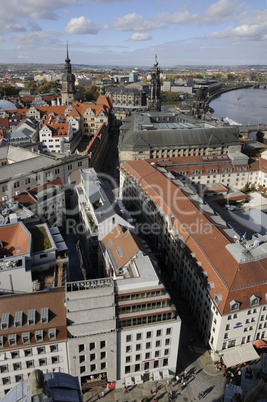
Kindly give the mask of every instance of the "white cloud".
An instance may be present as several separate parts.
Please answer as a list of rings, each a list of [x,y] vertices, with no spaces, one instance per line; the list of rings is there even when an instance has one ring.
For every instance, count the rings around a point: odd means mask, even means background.
[[[14,19],[1,15],[0,18],[0,33],[19,32],[25,32],[26,30],[23,25],[23,24],[18,22]]]
[[[152,36],[146,33],[136,33],[132,35],[129,40],[132,41],[144,41],[151,40],[152,38]]]
[[[20,35],[17,35],[11,38],[14,43],[25,45],[28,45],[40,47],[44,44],[55,44],[55,40],[58,36],[58,32],[54,31],[42,31],[40,32],[33,32]]]
[[[113,23],[111,25],[115,30],[122,31],[147,31],[161,28],[165,25],[163,23],[156,19],[152,19],[144,20],[142,16],[137,14],[138,13],[131,13],[115,19]]]
[[[247,11],[238,17],[238,19],[240,24],[235,27],[228,27],[222,31],[211,34],[211,37],[224,38],[233,38],[235,37],[247,39],[247,38],[257,40],[265,40],[267,35],[267,10],[254,10],[249,16]]]
[[[182,8],[171,14],[169,13],[163,13],[162,17],[164,21],[173,24],[185,25],[186,24],[191,24],[195,26],[216,25],[216,24],[227,21],[232,18],[240,12],[241,6],[238,0],[220,0],[215,3],[211,4],[205,12],[200,13],[192,14],[186,9]]]
[[[234,35],[244,37],[257,37],[262,34],[262,27],[257,25],[242,25],[233,29],[232,32]]]
[[[9,15],[12,9],[14,13],[14,17],[18,16],[23,18],[43,18],[52,20],[56,20],[60,17],[54,12],[60,9],[65,8],[70,5],[78,4],[77,0],[10,0],[1,4],[1,11],[2,15]]]
[[[65,28],[65,32],[71,34],[96,34],[102,29],[106,29],[106,26],[96,23],[92,22],[91,20],[86,18],[82,16],[78,18],[72,18],[69,22]]]

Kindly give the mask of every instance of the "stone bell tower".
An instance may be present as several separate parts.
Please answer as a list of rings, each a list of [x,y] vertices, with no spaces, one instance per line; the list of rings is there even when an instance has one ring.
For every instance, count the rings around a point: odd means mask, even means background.
[[[157,55],[155,55],[155,59],[153,67],[151,71],[151,81],[150,96],[147,103],[148,109],[152,111],[161,111],[161,107],[160,86],[160,69],[158,66]]]
[[[68,42],[67,45],[67,56],[65,60],[65,71],[62,76],[62,105],[66,105],[69,101],[73,101],[75,98],[76,89],[75,88],[75,76],[72,72],[72,69],[68,53]]]

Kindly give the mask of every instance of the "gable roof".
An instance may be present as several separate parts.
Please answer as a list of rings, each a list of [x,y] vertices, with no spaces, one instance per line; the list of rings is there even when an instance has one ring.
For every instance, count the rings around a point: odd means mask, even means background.
[[[0,250],[1,254],[4,254],[8,256],[15,256],[31,252],[30,251],[31,241],[31,235],[24,225],[21,223],[16,223],[18,224],[13,224],[0,227],[0,239],[4,245]]]

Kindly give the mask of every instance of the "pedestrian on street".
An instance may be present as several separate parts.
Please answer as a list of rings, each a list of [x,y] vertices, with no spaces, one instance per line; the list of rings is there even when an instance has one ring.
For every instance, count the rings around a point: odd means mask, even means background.
[[[183,390],[186,386],[186,382],[183,382],[182,387]]]
[[[187,375],[187,371],[185,369],[184,374],[185,379]]]
[[[199,391],[198,396],[199,401],[201,398],[201,393]]]
[[[103,390],[101,393],[101,397],[104,398],[105,392]]]
[[[128,393],[127,387],[128,386],[124,385],[125,391],[125,393]]]
[[[152,396],[153,393],[152,389],[150,389],[150,393]]]
[[[203,400],[204,396],[204,392],[201,392],[201,397]]]
[[[170,381],[168,379],[167,381],[167,386],[171,385],[170,384]]]
[[[178,375],[177,374],[176,379],[176,380],[178,384],[180,379]]]

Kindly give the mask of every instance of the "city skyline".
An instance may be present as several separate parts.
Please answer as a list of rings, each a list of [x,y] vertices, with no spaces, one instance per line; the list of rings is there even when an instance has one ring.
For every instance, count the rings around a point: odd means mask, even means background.
[[[194,0],[175,0],[163,1],[149,0],[145,2],[138,0],[49,0],[45,2],[38,0],[11,0],[7,3],[1,0],[1,12],[0,46],[3,63],[63,63],[66,55],[66,41],[68,41],[71,60],[73,64],[150,66],[153,62],[155,53],[157,53],[160,67],[168,67],[178,65],[218,65],[267,64],[267,57],[264,49],[267,39],[267,0],[255,0],[252,5],[248,0],[222,0],[216,1],[204,0],[200,5]]]

